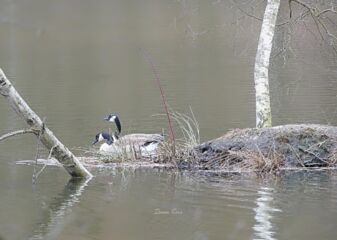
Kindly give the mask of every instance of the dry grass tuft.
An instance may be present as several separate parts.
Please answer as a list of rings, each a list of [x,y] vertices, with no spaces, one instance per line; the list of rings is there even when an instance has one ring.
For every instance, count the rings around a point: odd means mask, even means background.
[[[256,172],[261,174],[268,173],[273,173],[277,172],[280,168],[282,166],[283,162],[282,158],[278,155],[276,151],[270,151],[267,156],[266,156],[259,151],[251,151],[247,152],[243,152],[240,154],[244,155],[244,161],[242,162],[242,166],[240,166],[242,169]]]
[[[83,157],[87,157],[88,159],[92,159],[95,161],[97,161],[105,163],[122,163],[136,161],[142,159],[142,160],[149,159],[149,157],[147,157],[141,156],[139,149],[134,148],[136,147],[130,149],[126,147],[119,147],[120,151],[114,154],[103,153],[99,152],[96,148],[91,147],[89,148],[77,148],[76,150],[81,152],[81,156]]]
[[[190,115],[172,111],[171,110],[170,114],[172,118],[175,122],[180,134],[181,138],[176,138],[174,143],[169,141],[165,141],[160,148],[158,156],[158,162],[172,162],[177,168],[180,163],[184,161],[187,162],[195,161],[195,158],[193,152],[194,147],[200,144],[200,134],[199,125],[191,108],[190,109]],[[174,147],[171,145],[174,144]]]
[[[235,172],[255,172],[260,174],[269,173],[274,173],[279,170],[283,163],[282,157],[278,155],[276,151],[269,151],[268,155],[264,155],[261,151],[241,150],[234,151],[231,150],[217,154],[215,157],[209,159],[205,164],[201,164],[200,168],[205,170],[212,169],[217,169],[222,171]]]

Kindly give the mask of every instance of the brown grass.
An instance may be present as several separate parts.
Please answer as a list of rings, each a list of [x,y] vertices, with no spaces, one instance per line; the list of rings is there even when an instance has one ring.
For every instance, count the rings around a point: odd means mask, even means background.
[[[190,111],[189,115],[177,112],[171,111],[170,114],[176,124],[177,128],[177,132],[179,132],[181,136],[180,138],[176,138],[174,143],[175,147],[172,147],[172,142],[168,141],[164,142],[160,148],[158,156],[158,162],[172,162],[178,168],[179,163],[183,161],[194,161],[193,152],[194,147],[200,144],[200,134],[199,125],[197,121],[191,108],[190,107]]]

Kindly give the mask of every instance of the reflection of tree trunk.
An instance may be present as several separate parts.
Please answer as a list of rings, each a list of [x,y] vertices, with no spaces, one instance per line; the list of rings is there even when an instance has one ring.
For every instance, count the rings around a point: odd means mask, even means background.
[[[270,127],[272,124],[271,110],[270,103],[269,80],[269,76],[268,75],[270,58],[277,16],[279,9],[280,4],[280,0],[268,0],[264,15],[256,56],[255,63],[254,76],[256,96],[256,127]]]
[[[37,132],[39,139],[50,152],[51,150],[51,156],[55,157],[63,166],[68,172],[71,176],[76,177],[93,177],[90,173],[73,154],[73,153],[60,142],[44,123],[40,118],[28,105],[12,85],[0,68],[0,94],[5,97],[8,101],[10,105],[19,116],[24,119],[31,129]]]
[[[253,228],[254,230],[255,237],[252,239],[257,239],[274,240],[274,236],[275,232],[273,232],[272,219],[274,212],[278,212],[281,210],[271,207],[273,200],[274,202],[273,193],[274,188],[261,188],[258,192],[258,197],[256,200],[257,207],[254,209],[255,213],[255,220],[256,222]]]
[[[33,236],[28,239],[58,239],[58,234],[62,229],[62,221],[66,216],[67,213],[74,204],[79,201],[79,198],[90,180],[90,179],[71,178],[67,184],[64,188],[61,194],[54,198],[54,201],[50,204],[49,209],[46,216],[39,224],[33,232]]]

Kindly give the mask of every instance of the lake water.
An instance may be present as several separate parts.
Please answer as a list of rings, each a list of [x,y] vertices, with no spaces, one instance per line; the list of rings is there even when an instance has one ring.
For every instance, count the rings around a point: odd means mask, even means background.
[[[112,128],[101,119],[107,114],[114,112],[120,115],[125,132],[161,132],[167,130],[159,91],[149,64],[143,53],[147,50],[154,62],[171,108],[176,111],[187,113],[191,107],[199,123],[202,142],[220,136],[232,128],[255,127],[255,103],[253,79],[254,56],[257,44],[260,22],[245,15],[232,2],[184,0],[169,1],[147,0],[132,1],[118,0],[79,1],[1,0],[0,19],[0,66],[21,94],[61,140],[78,154],[77,147],[88,148],[96,132]],[[72,182],[63,168],[47,167],[33,186],[31,179],[35,167],[31,165],[18,165],[17,161],[35,159],[37,138],[26,134],[0,143],[0,239],[253,239],[337,239],[337,173],[333,171],[305,172],[288,172],[279,176],[263,177],[252,175],[211,176],[153,169],[90,169],[96,177],[89,182]],[[298,25],[292,36],[291,50],[277,55],[287,34],[279,27],[271,72],[272,108],[274,125],[290,123],[316,123],[337,125],[337,102],[336,59],[331,56],[329,48],[320,45],[310,31]],[[5,101],[0,100],[0,134],[26,127],[24,122],[14,114]],[[260,16],[264,5],[258,5],[253,13]],[[246,1],[239,7],[251,11]],[[280,17],[286,19],[287,14],[281,12]],[[41,152],[41,157],[46,157],[47,153]]]

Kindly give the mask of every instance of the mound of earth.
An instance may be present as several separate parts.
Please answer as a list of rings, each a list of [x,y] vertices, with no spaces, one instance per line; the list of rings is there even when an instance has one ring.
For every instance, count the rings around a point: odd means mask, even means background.
[[[285,125],[268,128],[256,129],[257,128],[241,129],[235,129],[216,139],[208,141],[197,146],[193,150],[190,154],[192,161],[183,160],[180,164],[181,168],[192,167],[208,170],[225,170],[236,171],[249,170],[266,172],[267,171],[274,171],[283,168],[302,167],[306,168],[319,167],[332,167],[336,165],[337,158],[336,154],[337,140],[337,127],[321,125]]]

